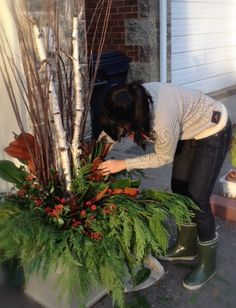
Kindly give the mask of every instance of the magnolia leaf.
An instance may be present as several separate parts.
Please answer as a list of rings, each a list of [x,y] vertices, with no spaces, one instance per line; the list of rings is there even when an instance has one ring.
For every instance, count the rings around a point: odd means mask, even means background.
[[[15,140],[13,141],[4,149],[7,154],[12,157],[16,158],[21,161],[25,161],[25,162],[28,166],[30,172],[35,173],[35,165],[32,159],[39,147],[33,135],[26,133],[22,133],[19,135],[15,135]]]
[[[110,148],[112,145],[112,143],[108,143],[104,145],[103,152],[101,153],[101,157],[102,159],[105,158],[106,155],[110,149]]]
[[[112,189],[121,188],[131,187],[131,179],[127,178],[129,179],[120,179],[110,184],[110,188]]]
[[[131,197],[135,197],[139,192],[140,191],[136,188],[128,187],[126,187],[123,189],[123,193]]]
[[[23,134],[21,133],[20,135],[16,136],[15,135],[15,140],[10,143],[8,147],[4,148],[8,155],[21,160],[29,160],[31,157],[30,151],[34,151],[35,149],[35,139],[32,135],[27,133]]]
[[[105,157],[110,148],[112,144],[107,142],[107,138],[105,136],[103,137],[95,143],[95,144],[92,151],[92,160],[97,157],[100,157],[102,159]]]
[[[25,179],[25,175],[23,171],[20,168],[16,167],[14,163],[10,161],[6,160],[0,160],[0,178],[8,182],[18,185],[22,184]]]
[[[92,155],[94,158],[99,157],[101,157],[101,154],[103,150],[103,145],[101,141],[98,141],[95,146],[93,151],[93,155]]]
[[[106,187],[94,197],[89,201],[92,203],[94,203],[102,199],[106,192],[107,192],[108,188],[108,186]]]

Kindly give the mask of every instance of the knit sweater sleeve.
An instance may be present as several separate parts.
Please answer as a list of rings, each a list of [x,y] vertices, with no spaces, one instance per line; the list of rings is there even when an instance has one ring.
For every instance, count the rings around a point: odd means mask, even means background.
[[[157,130],[155,131],[156,135],[155,145],[154,148],[154,152],[146,155],[140,156],[133,158],[127,158],[125,161],[128,172],[133,169],[157,168],[170,163],[174,161],[173,160],[180,132],[180,126],[176,120],[174,124],[173,122],[166,123]]]

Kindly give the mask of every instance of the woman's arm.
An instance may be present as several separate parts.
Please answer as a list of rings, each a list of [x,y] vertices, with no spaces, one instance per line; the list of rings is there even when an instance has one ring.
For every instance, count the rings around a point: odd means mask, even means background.
[[[104,175],[108,175],[112,173],[116,173],[126,169],[129,171],[133,169],[138,169],[157,168],[170,163],[173,161],[174,156],[178,140],[179,140],[179,125],[173,126],[171,130],[166,129],[162,131],[162,134],[158,136],[155,145],[155,149],[153,153],[148,154],[140,156],[133,158],[128,158],[124,160],[108,160],[100,164],[98,168],[102,173]]]
[[[155,143],[154,152],[144,155],[132,158],[125,159],[126,169],[129,171],[135,169],[139,169],[158,168],[165,165],[172,163],[179,138],[179,125],[177,125],[171,129],[167,129],[163,130],[161,135],[157,135],[157,138]]]

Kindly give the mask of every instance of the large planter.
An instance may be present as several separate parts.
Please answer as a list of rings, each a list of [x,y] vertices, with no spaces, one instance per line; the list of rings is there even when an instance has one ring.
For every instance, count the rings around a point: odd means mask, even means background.
[[[46,280],[42,280],[41,275],[37,274],[31,275],[26,287],[25,291],[26,295],[30,297],[40,304],[47,308],[78,308],[81,303],[74,297],[69,304],[67,300],[64,295],[60,297],[60,290],[55,287],[58,274],[59,275],[63,275],[63,273],[59,271],[49,275]],[[145,266],[151,270],[149,277],[142,283],[133,288],[130,278],[127,279],[126,284],[125,292],[137,291],[148,287],[155,283],[162,278],[165,272],[164,269],[157,259],[151,256],[150,256],[144,261]],[[103,288],[99,288],[92,287],[89,296],[85,299],[85,304],[88,308],[92,306],[107,294],[107,290]]]

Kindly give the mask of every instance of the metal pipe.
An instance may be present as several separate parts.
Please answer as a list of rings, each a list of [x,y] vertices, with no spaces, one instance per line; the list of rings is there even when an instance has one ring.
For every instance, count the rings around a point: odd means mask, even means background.
[[[167,0],[160,0],[159,4],[160,16],[160,81],[163,82],[167,82]]]

